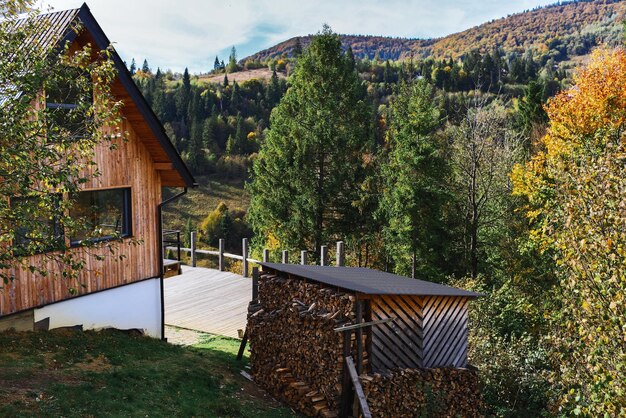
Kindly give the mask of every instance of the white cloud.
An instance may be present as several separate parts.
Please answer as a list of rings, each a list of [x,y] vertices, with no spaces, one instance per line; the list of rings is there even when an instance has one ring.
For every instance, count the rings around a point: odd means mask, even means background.
[[[235,44],[240,58],[294,36],[317,33],[326,22],[338,33],[380,35],[417,38],[442,36],[474,26],[483,22],[544,4],[551,4],[554,0],[526,0],[516,1],[486,0],[481,1],[469,0],[288,0],[180,0],[176,2],[164,0],[91,0],[88,5],[99,23],[122,57],[129,61],[133,56],[140,64],[146,57],[153,67],[169,68],[180,72],[187,65],[191,72],[204,72],[211,68],[216,54],[225,60],[230,49]],[[43,8],[48,3],[56,10],[80,7],[84,0],[40,0]]]

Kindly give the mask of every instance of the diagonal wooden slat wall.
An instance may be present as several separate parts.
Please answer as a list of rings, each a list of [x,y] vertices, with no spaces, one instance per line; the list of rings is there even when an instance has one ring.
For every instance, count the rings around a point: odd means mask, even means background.
[[[453,297],[429,296],[423,298],[423,367],[427,368],[442,367],[465,367],[467,363],[467,347],[468,331],[467,327],[469,299],[464,297]]]
[[[379,324],[372,328],[372,340],[371,344],[372,358],[372,371],[377,372],[385,371],[395,367],[410,368],[422,367],[423,359],[422,351],[423,339],[423,326],[422,306],[420,298],[415,296],[387,295],[380,295],[371,299],[371,320],[378,320],[392,318],[396,318],[395,322]]]
[[[375,325],[372,329],[371,348],[372,359],[371,364],[373,372],[382,372],[395,368],[410,368],[465,367],[467,363],[467,315],[469,299],[465,297],[433,296],[379,295],[370,299],[372,320],[381,320],[391,318],[396,318],[394,322]]]

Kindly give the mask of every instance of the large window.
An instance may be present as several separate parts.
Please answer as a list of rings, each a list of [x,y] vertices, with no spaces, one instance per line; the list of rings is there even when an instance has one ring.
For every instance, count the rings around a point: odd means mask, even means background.
[[[33,255],[63,249],[65,242],[65,238],[64,233],[57,216],[60,196],[55,195],[46,198],[36,197],[15,197],[11,198],[11,206],[16,216],[14,237],[13,242],[13,251],[15,255]],[[51,204],[47,208],[40,205]]]
[[[72,246],[77,246],[86,241],[93,242],[118,238],[128,237],[132,235],[131,212],[131,203],[130,188],[120,188],[116,189],[100,190],[80,192],[70,212],[71,217],[84,227],[80,230],[73,233],[70,240]]]

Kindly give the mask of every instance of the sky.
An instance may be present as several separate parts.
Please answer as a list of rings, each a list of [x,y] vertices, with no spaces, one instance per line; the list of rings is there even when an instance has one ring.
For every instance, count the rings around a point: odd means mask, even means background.
[[[236,47],[238,60],[295,36],[302,36],[319,32],[326,22],[336,33],[418,38],[440,37],[467,29],[485,22],[539,6],[555,3],[557,0],[176,0],[89,0],[88,6],[122,58],[129,63],[134,57],[139,67],[146,58],[151,68],[181,72],[188,66],[190,73],[205,73],[212,69],[216,55],[227,63],[232,46]],[[60,10],[80,7],[84,0],[38,0],[38,8]]]

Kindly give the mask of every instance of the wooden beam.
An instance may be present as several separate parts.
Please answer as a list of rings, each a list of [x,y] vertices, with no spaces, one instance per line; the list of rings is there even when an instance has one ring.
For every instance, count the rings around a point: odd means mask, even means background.
[[[354,388],[358,399],[362,414],[362,418],[371,418],[372,416],[368,406],[366,398],[362,388],[356,368],[353,360],[351,356],[345,357],[345,358],[345,359]]]
[[[396,320],[396,318],[385,318],[387,319],[373,320],[375,321],[366,322],[359,324],[350,325],[346,326],[339,327],[334,329],[335,332],[349,331],[350,330],[368,327],[379,324],[391,322]]]

